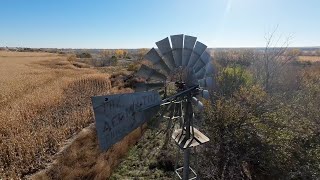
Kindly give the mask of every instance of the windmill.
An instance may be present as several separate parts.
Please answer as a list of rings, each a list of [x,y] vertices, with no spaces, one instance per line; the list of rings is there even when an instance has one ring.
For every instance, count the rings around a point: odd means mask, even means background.
[[[197,174],[190,166],[190,149],[208,142],[210,139],[194,127],[194,108],[200,110],[204,107],[199,98],[209,98],[209,92],[214,88],[214,67],[212,63],[210,53],[206,50],[207,46],[200,42],[196,41],[196,37],[180,34],[182,35],[173,35],[156,42],[158,49],[153,48],[143,57],[149,62],[146,66],[144,63],[134,75],[141,78],[141,82],[134,84],[135,93],[121,94],[92,97],[93,106],[99,143],[101,149],[106,150],[132,131],[146,122],[159,113],[161,117],[168,119],[170,125],[174,119],[178,119],[180,123],[179,128],[175,129],[171,136],[179,148],[183,150],[184,158],[183,163],[183,167],[176,168],[175,172],[180,179],[197,179]],[[164,116],[164,111],[169,111],[169,116]]]

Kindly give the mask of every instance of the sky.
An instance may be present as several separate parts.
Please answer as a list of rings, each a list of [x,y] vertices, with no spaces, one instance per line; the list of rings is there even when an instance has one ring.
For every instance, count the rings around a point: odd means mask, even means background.
[[[296,47],[315,46],[320,46],[320,0],[198,0],[89,0],[0,0],[0,46],[42,48],[148,48],[155,47],[155,42],[171,35],[180,34],[185,34],[198,37],[198,40],[210,47],[265,47],[265,36],[276,29],[275,37],[283,41],[290,36],[290,46]]]

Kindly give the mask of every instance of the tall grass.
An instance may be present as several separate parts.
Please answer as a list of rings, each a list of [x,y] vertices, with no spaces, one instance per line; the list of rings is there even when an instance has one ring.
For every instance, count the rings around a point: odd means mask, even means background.
[[[106,74],[101,74],[89,69],[79,69],[63,59],[55,59],[58,57],[21,57],[19,53],[19,57],[0,57],[1,69],[0,84],[1,82],[0,111],[0,178],[22,178],[44,168],[46,163],[50,162],[53,154],[57,152],[62,142],[93,122],[90,101],[90,97],[94,95],[102,95],[110,92],[111,86],[110,76]],[[64,66],[61,68],[53,68],[57,66]]]
[[[82,130],[70,144],[62,151],[58,154],[56,160],[50,167],[45,170],[38,173],[31,177],[33,179],[108,179],[114,169],[119,163],[121,159],[128,151],[130,147],[136,143],[138,139],[142,136],[145,128],[138,128],[130,133],[130,134],[120,141],[114,145],[106,152],[101,152],[99,147],[95,128],[93,123],[92,125]]]

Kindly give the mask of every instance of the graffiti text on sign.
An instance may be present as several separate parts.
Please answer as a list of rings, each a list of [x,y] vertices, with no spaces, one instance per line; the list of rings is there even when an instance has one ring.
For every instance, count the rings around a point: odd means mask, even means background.
[[[134,103],[133,101],[134,109],[134,110],[138,110],[139,109],[143,106],[144,107],[146,105],[151,105],[156,102],[158,102],[158,96],[155,94],[151,94],[149,95],[145,95],[141,97],[135,99]]]
[[[147,121],[147,117],[151,117],[158,110],[153,108],[151,109],[149,108],[161,102],[159,94],[154,92],[145,92],[143,93],[138,93],[117,95],[103,96],[93,98],[93,102],[94,110],[96,118],[96,123],[99,141],[101,147],[105,150],[109,147],[114,144],[126,135]]]

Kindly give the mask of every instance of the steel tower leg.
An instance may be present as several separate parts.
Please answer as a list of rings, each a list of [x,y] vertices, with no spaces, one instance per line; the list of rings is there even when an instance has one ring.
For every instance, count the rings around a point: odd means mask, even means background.
[[[186,113],[185,111],[186,118],[185,116],[186,124],[186,134],[185,138],[188,139],[190,139],[190,122],[192,118],[193,114],[192,106],[191,101],[191,97],[188,97],[186,105]],[[183,176],[183,180],[187,180],[189,179],[190,167],[190,148],[186,148],[185,150],[184,148],[184,155]]]
[[[190,158],[190,148],[186,148],[184,151],[184,158],[183,173],[183,180],[189,180],[189,176],[190,168],[189,170]]]

